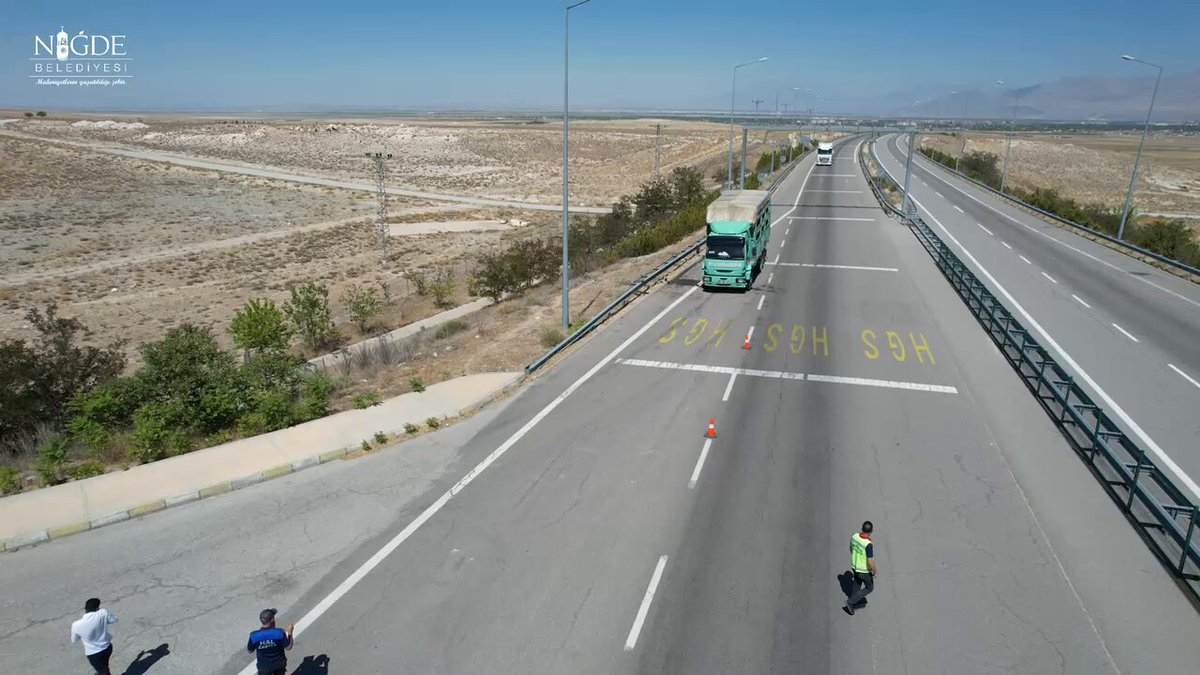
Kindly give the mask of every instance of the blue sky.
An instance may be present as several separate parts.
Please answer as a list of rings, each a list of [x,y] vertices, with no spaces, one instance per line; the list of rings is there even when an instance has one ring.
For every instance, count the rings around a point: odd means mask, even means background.
[[[541,0],[343,1],[80,2],[7,2],[0,32],[0,106],[153,109],[333,109],[357,107],[446,107],[553,108],[561,105],[562,2]],[[1128,52],[1165,65],[1168,74],[1200,70],[1200,1],[1143,2],[1014,0],[1002,3],[932,0],[838,3],[760,1],[750,10],[736,3],[701,0],[596,0],[572,12],[572,102],[580,108],[722,108],[728,106],[730,67],[736,62],[768,55],[769,62],[739,71],[739,108],[753,108],[752,98],[766,99],[769,108],[779,87],[800,86],[825,96],[827,109],[851,112],[879,97],[916,98],[935,96],[951,88],[987,88],[998,78],[1017,86],[1072,76],[1121,77],[1150,74],[1118,58]],[[70,32],[127,34],[132,76],[125,88],[91,89],[38,87],[28,78],[34,33],[51,34],[62,24]]]

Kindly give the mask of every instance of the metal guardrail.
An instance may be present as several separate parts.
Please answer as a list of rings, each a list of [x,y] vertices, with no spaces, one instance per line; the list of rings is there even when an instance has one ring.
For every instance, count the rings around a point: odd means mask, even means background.
[[[942,169],[951,174],[969,182],[1022,208],[1028,209],[1052,220],[1083,231],[1103,239],[1117,246],[1148,257],[1186,272],[1200,276],[1200,269],[1188,265],[1179,261],[1131,244],[1106,233],[1076,222],[1066,219],[1009,195],[1001,192],[986,184],[928,157],[919,151],[917,155],[927,160],[935,166]]]
[[[915,235],[1006,359],[1054,422],[1066,440],[1133,525],[1153,553],[1196,601],[1200,599],[1200,507],[1164,473],[1138,444],[1126,435],[1074,380],[975,275],[916,213],[907,217]],[[889,173],[887,179],[895,184]]]
[[[526,375],[532,373],[543,366],[554,357],[587,335],[648,286],[680,262],[698,252],[704,245],[706,238],[702,238],[680,253],[632,283],[629,288],[610,304],[601,310],[586,323],[525,368]],[[802,154],[794,159],[791,163],[772,183],[768,189],[769,195],[773,195],[784,180],[806,155]]]

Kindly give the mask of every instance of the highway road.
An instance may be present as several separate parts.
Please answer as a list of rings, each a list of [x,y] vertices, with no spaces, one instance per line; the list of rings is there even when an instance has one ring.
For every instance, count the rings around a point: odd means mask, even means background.
[[[832,168],[803,160],[774,197],[770,264],[749,293],[708,293],[696,288],[697,266],[645,297],[508,401],[447,430],[353,461],[332,463],[251,488],[0,557],[0,655],[14,672],[82,672],[83,658],[65,644],[66,627],[87,595],[101,595],[118,616],[116,672],[142,650],[166,643],[173,652],[146,671],[158,675],[249,672],[241,647],[260,607],[279,607],[282,621],[300,621],[295,673],[1028,673],[1192,673],[1200,655],[1200,618],[1072,453],[907,229],[881,214],[854,159],[855,137],[840,144]],[[841,611],[849,535],[866,519],[874,520],[880,577],[867,607],[850,617]],[[717,438],[703,436],[715,417]]]
[[[1059,358],[1094,395],[1101,391],[1113,418],[1134,438],[1177,464],[1195,495],[1200,495],[1200,415],[1200,287],[1005,204],[998,197],[950,176],[917,154],[910,188],[922,213],[939,234],[950,233],[948,242],[977,273],[983,268],[1006,290],[1039,327],[1034,329],[1043,344],[1070,359]],[[893,134],[876,143],[877,154],[886,168],[902,183],[905,155]]]

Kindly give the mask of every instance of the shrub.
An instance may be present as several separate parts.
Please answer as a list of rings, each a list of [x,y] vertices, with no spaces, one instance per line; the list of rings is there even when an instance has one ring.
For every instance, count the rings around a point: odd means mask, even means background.
[[[301,422],[316,419],[327,415],[329,411],[329,400],[334,387],[332,381],[320,374],[311,374],[304,379],[302,392],[296,407],[296,421]]]
[[[409,385],[410,391],[415,392],[423,392],[427,389],[420,377],[412,377],[409,381]]]
[[[357,409],[365,409],[380,404],[380,397],[376,392],[370,391],[355,397],[352,402],[353,406]]]
[[[372,448],[371,443],[365,439],[360,442],[360,449],[364,452],[369,452]]]
[[[39,117],[46,117],[47,113],[44,111],[37,111],[36,116]]]
[[[231,321],[229,330],[233,337],[234,344],[239,348],[248,351],[285,351],[290,344],[292,332],[284,312],[279,309],[271,299],[252,299],[236,313]]]
[[[1193,238],[1190,228],[1181,221],[1159,221],[1135,228],[1129,238],[1136,245],[1166,257],[1171,258],[1192,266],[1200,265],[1200,246]]]
[[[542,346],[548,348],[553,347],[563,341],[565,337],[563,330],[559,327],[555,326],[548,326],[541,329],[539,336],[540,342]]]
[[[425,421],[426,425],[429,429],[434,430],[438,429],[441,425],[440,421],[435,417],[430,417]]]
[[[515,243],[506,250],[498,253],[485,253],[479,257],[479,263],[472,279],[472,290],[498,302],[507,297],[520,295],[536,283],[557,279],[561,269],[561,244],[549,241],[535,240],[522,240]]]
[[[428,292],[428,282],[424,273],[413,270],[404,271],[403,277],[411,283],[418,296],[425,296]]]
[[[80,417],[72,420],[68,427],[71,437],[75,440],[94,452],[101,452],[107,448],[111,439],[111,432],[95,420],[84,417]]]
[[[404,430],[406,434],[415,434],[419,431],[419,427],[417,425],[410,423],[404,423]]]
[[[20,475],[16,468],[11,466],[4,466],[0,468],[0,495],[13,494],[20,491],[22,487],[22,483]]]
[[[389,439],[388,435],[382,431],[378,431],[373,435],[374,442],[378,445],[383,445],[387,443]]]
[[[55,485],[63,482],[65,465],[68,457],[68,444],[66,438],[61,436],[47,441],[37,447],[34,467],[44,486]]]
[[[455,279],[452,270],[447,269],[438,271],[433,281],[429,283],[428,288],[430,294],[434,297],[435,305],[440,308],[447,308],[452,306],[452,297],[455,286]]]
[[[366,333],[373,319],[383,312],[384,307],[383,303],[377,295],[374,288],[360,286],[356,284],[351,286],[342,296],[342,302],[346,305],[352,322],[354,322],[362,333]]]
[[[175,426],[180,416],[178,411],[168,404],[152,403],[143,406],[134,413],[133,445],[130,450],[130,459],[140,463],[149,463],[163,458],[173,452],[182,452],[189,449],[187,436],[183,430]]]
[[[81,480],[87,478],[104,474],[105,470],[104,466],[98,462],[94,461],[84,461],[67,468],[65,472],[67,477],[73,480]]]
[[[27,111],[23,113],[26,118],[32,118],[34,115],[34,113],[29,111]]]
[[[445,339],[468,330],[469,326],[468,322],[463,319],[452,319],[439,325],[434,334],[435,339]]]
[[[314,350],[325,347],[334,342],[337,337],[328,300],[329,290],[327,286],[311,282],[307,282],[290,288],[291,298],[284,306],[283,310],[294,328],[308,347]]]
[[[253,410],[251,414],[256,416],[256,422],[261,425],[265,433],[289,427],[295,422],[295,417],[291,392],[279,389],[273,389],[257,394],[255,397]]]

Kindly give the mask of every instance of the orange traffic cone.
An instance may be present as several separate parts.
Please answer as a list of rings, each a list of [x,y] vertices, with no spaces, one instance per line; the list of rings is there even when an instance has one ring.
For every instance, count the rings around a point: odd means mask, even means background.
[[[706,437],[710,438],[714,438],[717,436],[715,426],[715,418],[710,418],[710,420],[706,434]]]
[[[744,342],[741,349],[747,350],[751,350],[750,334],[748,333],[745,338]]]

